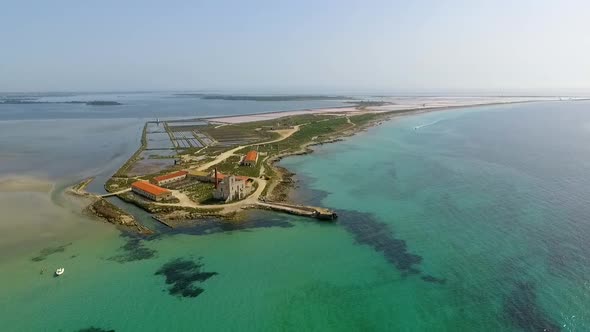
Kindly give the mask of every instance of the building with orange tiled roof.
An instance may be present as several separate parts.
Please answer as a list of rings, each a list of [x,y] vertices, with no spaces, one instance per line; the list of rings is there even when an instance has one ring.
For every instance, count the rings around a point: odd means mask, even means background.
[[[155,185],[150,183],[146,181],[135,181],[131,186],[133,192],[150,199],[155,201],[159,201],[172,198],[172,193],[168,190]]]
[[[218,182],[223,180],[224,178],[225,180],[226,175],[225,175],[220,172],[215,173],[213,170],[211,176],[212,182],[216,182],[216,179]]]
[[[250,187],[254,181],[251,177],[246,176],[242,176],[236,175],[235,178],[240,181],[244,181],[246,187]]]
[[[187,171],[177,171],[177,172],[155,177],[153,180],[156,185],[160,186],[185,179],[188,173]]]
[[[258,156],[258,152],[253,150],[252,150],[248,152],[242,161],[242,165],[247,166],[255,166],[257,162]]]
[[[212,182],[210,173],[205,171],[199,171],[191,169],[189,169],[188,172],[187,177],[196,180],[203,182]]]

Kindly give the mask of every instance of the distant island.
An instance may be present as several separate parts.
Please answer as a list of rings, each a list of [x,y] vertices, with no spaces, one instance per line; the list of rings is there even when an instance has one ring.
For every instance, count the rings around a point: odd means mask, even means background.
[[[54,102],[48,101],[40,101],[30,98],[25,98],[21,99],[6,99],[0,100],[0,104],[16,104],[14,105],[23,104],[84,104],[90,106],[107,106],[122,105],[124,104],[114,101],[58,101]]]
[[[114,101],[89,101],[84,103],[87,105],[92,106],[111,106],[118,105],[122,105],[124,104]]]
[[[385,101],[373,101],[367,100],[365,101],[346,101],[345,103],[351,104],[362,109],[366,108],[367,107],[379,107],[389,105],[393,105],[396,103]]]
[[[202,99],[215,100],[247,101],[307,101],[330,100],[353,100],[356,99],[348,96],[338,96],[316,95],[235,95],[213,94],[191,93],[180,93],[174,95],[178,97],[194,97]]]

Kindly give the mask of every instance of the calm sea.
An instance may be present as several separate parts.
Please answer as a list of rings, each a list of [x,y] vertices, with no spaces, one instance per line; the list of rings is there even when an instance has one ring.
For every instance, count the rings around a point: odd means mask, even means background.
[[[57,189],[50,195],[39,193],[0,193],[0,204],[3,209],[0,262],[0,320],[5,331],[75,331],[91,328],[122,331],[590,331],[590,285],[588,281],[590,166],[590,102],[553,102],[452,110],[396,119],[339,143],[317,147],[315,154],[288,158],[281,163],[298,174],[298,187],[292,199],[337,209],[341,218],[333,224],[257,211],[240,225],[212,222],[143,240],[123,235],[109,226],[81,216],[70,206]],[[12,133],[0,143],[17,147],[20,141],[27,149],[13,151],[13,162],[29,167],[24,174],[43,175],[64,184],[69,172],[79,174],[102,171],[99,155],[119,145],[121,157],[105,156],[115,169],[137,145],[140,125],[130,119],[121,119],[119,130],[99,134],[109,126],[96,120],[95,134],[88,127],[72,128],[72,122],[54,122],[62,131],[51,132],[45,121],[0,121],[4,132]],[[67,270],[61,278],[52,278],[51,272],[61,265]],[[77,151],[87,151],[88,163],[75,158]],[[44,161],[35,166],[31,154],[39,154]],[[28,140],[16,127],[28,128]],[[72,133],[71,139],[61,138],[67,131]],[[136,211],[148,223],[149,217]],[[46,164],[51,171],[40,171]],[[35,138],[43,148],[35,147]],[[87,122],[71,119],[80,125]]]

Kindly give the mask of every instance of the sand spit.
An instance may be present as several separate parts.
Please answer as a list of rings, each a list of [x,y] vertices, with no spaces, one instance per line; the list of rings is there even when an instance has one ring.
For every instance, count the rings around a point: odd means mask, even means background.
[[[210,122],[215,122],[232,124],[257,121],[271,120],[286,116],[309,114],[324,114],[328,113],[337,114],[350,114],[375,113],[397,111],[443,109],[457,107],[480,106],[502,104],[543,101],[578,100],[583,98],[543,97],[440,97],[398,97],[376,96],[371,99],[378,99],[386,105],[372,106],[352,105],[348,107],[339,107],[272,112],[256,114],[218,117],[207,118]]]
[[[0,178],[0,192],[30,192],[49,193],[53,188],[53,183],[48,180],[25,176],[9,176]]]
[[[212,122],[227,123],[232,124],[249,122],[270,120],[288,116],[307,114],[339,113],[344,113],[355,112],[359,111],[354,107],[345,107],[341,108],[334,108],[312,109],[272,112],[266,113],[245,115],[233,116],[222,117],[216,118],[208,118],[206,119]]]

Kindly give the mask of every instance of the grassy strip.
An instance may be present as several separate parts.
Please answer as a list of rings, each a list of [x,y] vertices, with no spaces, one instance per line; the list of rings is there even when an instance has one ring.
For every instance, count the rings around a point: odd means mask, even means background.
[[[202,203],[207,202],[213,200],[213,193],[214,187],[212,183],[206,183],[198,182],[191,186],[183,189],[182,191],[187,194],[190,199],[196,202]]]
[[[124,201],[135,205],[145,210],[150,213],[155,214],[164,214],[173,212],[178,211],[183,211],[196,214],[203,216],[214,216],[218,215],[223,209],[222,207],[213,209],[204,209],[178,206],[160,205],[136,199],[132,193],[125,193],[117,196]]]
[[[137,151],[115,172],[114,177],[127,177],[127,172],[130,167],[138,160],[140,155],[147,147],[147,138],[146,134],[147,128],[148,123],[146,121],[142,132],[141,145]],[[108,192],[108,187],[107,189],[105,185],[105,188]]]

